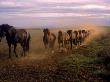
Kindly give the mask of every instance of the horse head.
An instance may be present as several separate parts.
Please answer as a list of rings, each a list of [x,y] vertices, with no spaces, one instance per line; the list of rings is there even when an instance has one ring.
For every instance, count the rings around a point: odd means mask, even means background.
[[[72,30],[67,30],[67,32],[70,36],[72,34]]]
[[[87,31],[83,29],[82,32],[83,33],[85,33]]]
[[[78,33],[81,34],[82,32],[82,30],[78,30]]]
[[[78,35],[78,31],[76,30],[74,30],[75,35],[77,36]]]
[[[9,25],[10,24],[2,24],[1,27],[4,32],[7,32],[10,28],[14,27]]]
[[[45,28],[44,30],[43,28],[44,35],[47,35],[49,31],[49,29]]]
[[[60,30],[59,29],[58,34],[62,36],[63,32]]]
[[[1,39],[4,37],[4,33],[2,25],[0,25],[0,41],[1,43]]]
[[[0,26],[0,42],[1,40],[5,35],[8,30],[14,26],[11,26],[7,24],[3,24],[1,25]]]

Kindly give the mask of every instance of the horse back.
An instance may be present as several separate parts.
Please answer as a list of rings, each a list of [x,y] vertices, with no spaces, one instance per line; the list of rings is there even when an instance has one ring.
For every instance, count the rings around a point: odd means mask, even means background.
[[[23,42],[30,38],[30,34],[24,29],[18,29],[16,30],[16,34],[15,38],[17,41],[18,42]]]

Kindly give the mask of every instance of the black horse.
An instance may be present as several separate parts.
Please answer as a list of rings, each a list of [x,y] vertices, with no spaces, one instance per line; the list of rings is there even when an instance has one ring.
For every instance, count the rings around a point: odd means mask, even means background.
[[[14,53],[17,58],[18,56],[16,53],[16,48],[18,43],[20,43],[22,48],[23,48],[23,54],[21,54],[25,56],[25,52],[28,51],[29,53],[30,36],[29,32],[28,32],[24,29],[15,29],[14,27],[7,24],[3,24],[1,25],[0,26],[0,38],[3,38],[1,37],[6,36],[6,38],[9,48],[9,59],[11,56],[11,45],[14,45]]]

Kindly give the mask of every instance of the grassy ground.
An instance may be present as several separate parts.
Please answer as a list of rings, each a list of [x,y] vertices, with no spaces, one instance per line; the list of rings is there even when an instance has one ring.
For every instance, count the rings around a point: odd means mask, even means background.
[[[13,53],[12,54],[12,58],[10,59],[8,59],[8,48],[5,39],[2,40],[2,43],[0,43],[0,81],[3,82],[108,82],[110,81],[109,76],[110,78],[110,70],[109,72],[110,64],[110,50],[109,52],[110,46],[110,28],[105,27],[106,30],[107,28],[107,32],[93,39],[85,46],[83,46],[77,49],[73,49],[71,52],[69,49],[69,51],[65,53],[61,53],[55,52],[53,55],[49,50],[45,50],[42,41],[42,37],[43,35],[42,30],[39,29],[35,30],[28,30],[31,34],[31,44],[30,53],[25,57],[21,57],[21,55],[20,55],[22,51],[21,47],[18,45],[17,51],[19,56],[18,58],[15,57]],[[57,49],[58,46],[57,41],[56,42],[55,49],[57,52],[58,48]]]

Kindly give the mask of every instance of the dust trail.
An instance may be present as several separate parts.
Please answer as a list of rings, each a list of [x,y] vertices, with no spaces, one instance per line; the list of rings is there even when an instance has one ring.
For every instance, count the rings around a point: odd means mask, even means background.
[[[94,24],[85,24],[81,25],[82,28],[90,31],[90,34],[86,39],[84,43],[85,44],[89,44],[89,41],[90,43],[93,39],[101,36],[101,34],[105,33],[107,31],[105,29]]]

